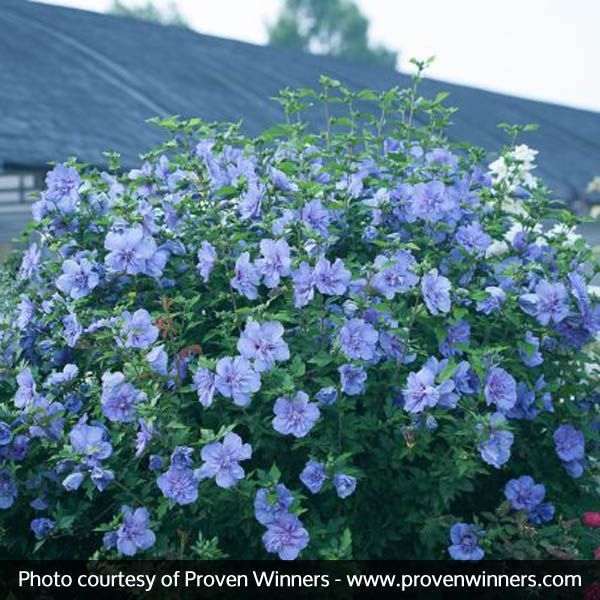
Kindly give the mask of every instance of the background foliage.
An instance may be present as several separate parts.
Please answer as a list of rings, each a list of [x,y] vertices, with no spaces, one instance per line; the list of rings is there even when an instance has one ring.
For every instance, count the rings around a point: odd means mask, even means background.
[[[355,60],[359,60],[377,63],[383,66],[395,68],[398,61],[398,53],[380,45],[375,47],[371,46],[368,38],[369,22],[353,1],[347,0],[286,0],[277,21],[269,29],[269,44],[287,47],[297,50],[329,55]]]

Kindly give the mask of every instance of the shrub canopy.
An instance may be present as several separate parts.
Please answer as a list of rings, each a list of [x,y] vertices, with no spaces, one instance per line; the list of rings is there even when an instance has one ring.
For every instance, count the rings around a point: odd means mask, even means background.
[[[505,126],[510,141],[489,166],[481,149],[449,143],[444,133],[453,110],[417,94],[418,75],[413,89],[354,93],[323,77],[321,91],[284,91],[280,96],[287,122],[249,140],[236,125],[171,118],[160,122],[169,140],[143,157],[141,168],[122,174],[115,154],[106,172],[72,161],[54,166],[34,210],[33,240],[16,271],[16,287],[3,307],[0,424],[0,516],[3,548],[15,555],[80,558],[116,556],[232,558],[444,558],[586,556],[593,542],[573,519],[588,506],[597,485],[598,399],[594,352],[588,348],[600,328],[600,307],[588,284],[598,269],[585,242],[574,231],[575,217],[548,201],[548,192],[534,174],[536,152],[516,139],[529,127]],[[301,116],[307,107],[324,111],[327,130],[311,134]]]

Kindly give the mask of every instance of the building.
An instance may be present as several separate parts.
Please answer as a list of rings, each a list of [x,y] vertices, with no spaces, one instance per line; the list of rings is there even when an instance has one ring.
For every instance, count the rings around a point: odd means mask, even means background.
[[[134,165],[139,154],[161,139],[161,131],[144,121],[156,115],[198,116],[206,120],[237,120],[241,117],[248,133],[256,133],[281,120],[280,107],[270,99],[282,87],[316,87],[320,73],[336,78],[353,88],[387,89],[396,85],[407,86],[410,78],[395,71],[326,57],[311,56],[202,35],[183,28],[161,26],[145,22],[19,0],[0,0],[0,243],[17,234],[27,219],[27,193],[41,186],[48,163],[75,156],[81,161],[96,165],[104,164],[103,150],[119,151],[126,167]],[[573,202],[583,199],[587,183],[600,172],[600,114],[516,98],[427,79],[423,84],[422,93],[433,96],[441,90],[450,92],[449,102],[460,108],[449,136],[495,150],[506,141],[497,123],[539,123],[540,130],[529,135],[528,143],[540,150],[538,172],[557,196]]]

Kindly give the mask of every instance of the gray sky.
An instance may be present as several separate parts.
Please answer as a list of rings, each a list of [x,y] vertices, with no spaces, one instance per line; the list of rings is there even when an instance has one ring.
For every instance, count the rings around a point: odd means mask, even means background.
[[[371,22],[371,39],[401,52],[400,69],[405,70],[410,57],[424,58],[435,53],[436,61],[429,73],[432,77],[531,98],[600,111],[600,0],[409,0],[356,0]],[[266,24],[276,19],[282,0],[176,0],[179,10],[198,32],[263,44],[267,41]],[[46,3],[103,11],[112,4],[112,0],[41,0]],[[143,0],[128,0],[130,4],[143,3]],[[157,5],[166,4],[166,0],[156,0]]]

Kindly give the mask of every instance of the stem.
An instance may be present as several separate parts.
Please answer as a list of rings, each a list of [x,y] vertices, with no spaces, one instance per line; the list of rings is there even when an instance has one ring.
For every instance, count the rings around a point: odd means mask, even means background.
[[[144,500],[129,488],[122,483],[117,479],[116,478],[112,480],[117,486],[127,493],[134,499],[135,499],[139,506],[144,506],[145,504]]]

